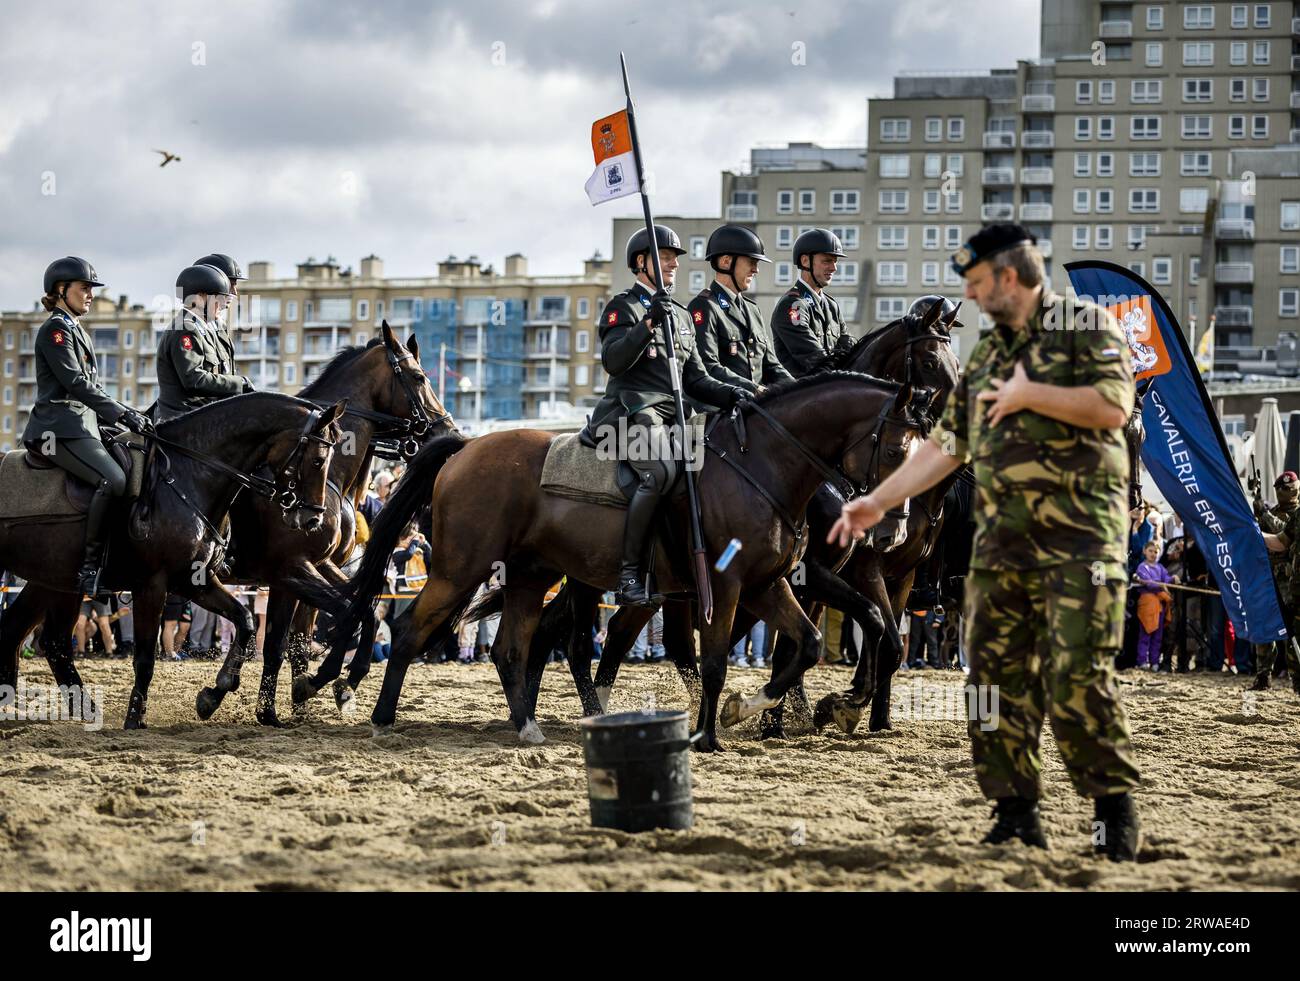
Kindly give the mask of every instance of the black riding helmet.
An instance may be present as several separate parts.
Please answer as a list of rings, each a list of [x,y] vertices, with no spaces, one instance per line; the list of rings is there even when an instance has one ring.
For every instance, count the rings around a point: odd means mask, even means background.
[[[628,240],[626,248],[626,259],[628,267],[633,272],[637,272],[636,259],[637,255],[648,252],[651,246],[647,231],[644,227],[638,229]],[[679,255],[684,254],[687,250],[682,246],[680,238],[674,230],[664,225],[656,224],[654,228],[657,244],[660,249],[669,248]]]
[[[793,251],[793,259],[796,270],[801,269],[801,258],[806,255],[823,254],[829,254],[838,257],[846,256],[840,238],[826,228],[813,228],[799,235],[794,244]]]
[[[941,318],[946,320],[952,317],[959,308],[960,304],[954,304],[949,298],[936,294],[929,294],[918,299],[911,305],[908,311],[908,316],[921,317],[927,313],[936,301],[942,305]]]
[[[766,256],[764,244],[759,236],[750,229],[740,225],[728,224],[715,229],[709,238],[706,251],[706,258],[717,272],[718,268],[714,260],[723,255],[746,256],[761,262],[772,261]]]
[[[226,254],[212,253],[194,261],[194,265],[206,264],[220,269],[227,277],[231,284],[247,279],[237,261],[232,257]]]
[[[106,285],[98,280],[96,270],[88,261],[79,257],[69,256],[54,261],[46,269],[43,282],[45,295],[53,295],[57,284],[61,282],[86,282],[93,287]]]
[[[175,281],[178,293],[182,299],[198,294],[213,295],[232,294],[231,284],[225,273],[215,266],[204,264],[195,264],[182,270]]]

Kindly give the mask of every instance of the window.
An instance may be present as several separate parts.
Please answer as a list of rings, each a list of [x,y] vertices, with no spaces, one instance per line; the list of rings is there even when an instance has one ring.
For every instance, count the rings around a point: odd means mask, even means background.
[[[1115,120],[1113,116],[1102,116],[1097,118],[1097,138],[1100,140],[1113,140],[1115,133]]]
[[[961,142],[964,138],[964,117],[948,118],[948,133],[947,137],[949,142]]]
[[[954,251],[960,248],[962,243],[961,227],[958,225],[950,225],[945,227],[946,249]]]
[[[689,252],[691,260],[704,260],[706,252],[706,239],[701,236],[692,236],[689,240]]]
[[[780,286],[790,285],[792,282],[792,264],[789,262],[782,261],[775,264],[774,275],[774,284]]]
[[[856,190],[832,190],[830,196],[830,214],[857,214],[860,210],[860,192]]]
[[[1247,78],[1230,78],[1229,101],[1242,102],[1246,101],[1247,95]]]
[[[1074,177],[1087,177],[1091,176],[1091,154],[1087,152],[1076,152],[1074,155]]]
[[[586,364],[578,364],[574,366],[574,384],[580,387],[584,387],[589,384],[590,376],[590,366]]]
[[[1095,193],[1095,204],[1097,213],[1112,213],[1114,209],[1114,194],[1113,189],[1107,188],[1098,188]]]
[[[1213,64],[1213,42],[1183,42],[1183,65],[1188,66],[1209,66]]]
[[[908,209],[908,190],[881,190],[879,194],[879,212],[887,214],[905,214]]]
[[[1267,116],[1263,115],[1256,115],[1252,117],[1252,138],[1257,139],[1265,139],[1268,137],[1269,121]]]
[[[369,316],[369,301],[365,300],[360,300],[357,302],[356,317],[357,319],[363,321],[367,320]]]
[[[1155,116],[1132,116],[1130,124],[1130,135],[1133,140],[1146,139],[1156,140],[1160,138],[1161,126],[1161,117]]]
[[[1156,152],[1134,152],[1129,154],[1129,175],[1133,177],[1156,177],[1160,175],[1160,154]]]
[[[939,284],[940,271],[940,263],[932,261],[927,261],[922,263],[921,270],[921,282],[923,286],[935,286]]]
[[[3,402],[8,405],[13,403],[13,390],[12,386],[5,386],[3,390]],[[5,420],[6,424],[10,422],[10,417],[6,416]],[[7,428],[5,432],[9,431]]]
[[[1148,6],[1146,13],[1146,25],[1148,30],[1162,30],[1164,27],[1164,8],[1159,6]]]
[[[962,176],[964,173],[964,155],[959,154],[949,154],[947,157],[947,169],[955,176]]]
[[[1212,117],[1208,115],[1182,115],[1181,120],[1181,133],[1183,138],[1192,139],[1210,139],[1212,132]]]
[[[942,169],[942,154],[928,154],[925,156],[924,171],[924,176],[928,178],[936,178],[940,176]]]
[[[1254,78],[1252,82],[1252,100],[1258,102],[1266,102],[1269,98],[1269,78]]]
[[[1201,261],[1199,257],[1193,257],[1189,259],[1189,285],[1198,285],[1200,278],[1200,263]]]
[[[1156,104],[1162,102],[1162,80],[1133,80],[1131,84],[1131,101],[1135,104]]]
[[[376,322],[381,322],[384,316],[385,304],[384,300],[378,300],[375,305],[376,307]]]
[[[579,330],[575,332],[575,353],[588,353],[590,348],[590,331],[586,330]],[[582,301],[580,299],[579,304],[581,308]]]
[[[1179,211],[1187,213],[1205,213],[1208,201],[1208,190],[1203,188],[1181,188],[1179,194]]]
[[[286,332],[283,337],[283,345],[285,353],[290,354],[296,354],[298,350],[298,334],[295,332]]]
[[[1130,225],[1128,228],[1128,243],[1131,248],[1141,248],[1145,247],[1148,230],[1148,226],[1144,225]]]
[[[880,178],[909,178],[910,170],[909,163],[910,159],[909,154],[881,154],[880,159]]]
[[[878,247],[883,250],[893,250],[906,249],[908,240],[908,230],[907,226],[878,225]]]
[[[940,246],[940,226],[927,225],[923,227],[922,248],[925,250],[937,250]]]
[[[1214,29],[1214,7],[1210,5],[1188,5],[1183,8],[1184,14],[1184,29]]]
[[[1157,42],[1145,43],[1145,64],[1149,67],[1161,67],[1163,64],[1163,43]]]
[[[1090,117],[1085,116],[1075,117],[1075,139],[1079,141],[1086,141],[1091,139],[1092,133],[1092,121]]]
[[[289,322],[294,322],[298,320],[298,305],[297,301],[287,301],[285,305],[285,320]]]
[[[1280,226],[1281,230],[1300,230],[1300,202],[1291,202],[1283,201],[1280,207]]]
[[[943,121],[941,117],[926,117],[925,122],[925,141],[930,142],[939,142],[942,138],[942,133]]]
[[[847,296],[838,300],[842,316],[846,322],[856,322],[858,318],[858,298],[855,296]]]
[[[812,189],[800,189],[798,198],[800,214],[813,214],[815,210],[816,191]]]
[[[1279,290],[1279,317],[1297,317],[1300,313],[1300,289],[1287,288]]]
[[[1241,139],[1245,137],[1245,129],[1246,117],[1242,115],[1233,115],[1229,117],[1229,130],[1228,135],[1230,139]]]
[[[1280,249],[1280,263],[1279,272],[1286,274],[1291,274],[1300,272],[1300,246],[1282,246]]]
[[[948,214],[961,214],[963,206],[963,192],[958,190],[948,194],[945,198],[944,212]]]
[[[1247,64],[1247,42],[1241,41],[1230,42],[1230,65],[1243,65]]]
[[[886,118],[881,120],[880,137],[882,142],[910,142],[910,120],[905,118]]]
[[[1074,225],[1072,235],[1072,246],[1076,251],[1088,249],[1090,240],[1090,227],[1086,225]]]
[[[1155,285],[1170,285],[1172,282],[1172,258],[1168,257],[1155,257],[1152,262],[1152,280]]]
[[[789,189],[777,191],[777,207],[776,209],[778,214],[792,214],[794,211],[794,191]]]
[[[1270,4],[1256,4],[1254,7],[1254,26],[1257,28],[1268,28],[1270,25]]]
[[[860,246],[860,226],[854,225],[848,226],[832,226],[831,232],[839,237],[843,246],[846,251],[853,250],[857,250]]]
[[[927,189],[923,191],[923,212],[927,214],[935,214],[940,212],[940,192],[936,189]]]
[[[1107,57],[1113,61],[1127,61],[1132,59],[1132,44],[1127,42],[1122,43],[1118,42],[1114,42],[1109,45],[1107,49]]]
[[[1113,104],[1115,101],[1115,81],[1112,79],[1098,81],[1098,89],[1097,98],[1099,103],[1106,104]]]
[[[125,329],[123,332],[123,347],[129,349],[134,347],[134,330],[130,329]],[[8,346],[12,349],[12,344]]]
[[[878,297],[876,301],[876,311],[875,320],[882,322],[889,322],[900,318],[904,315],[906,308],[906,299],[902,297]]]
[[[290,362],[283,365],[284,380],[286,384],[296,384],[297,376],[297,365]]]
[[[1269,41],[1256,41],[1253,45],[1253,56],[1252,60],[1254,65],[1266,65],[1270,63],[1270,48],[1271,46]]]
[[[1204,78],[1191,78],[1183,80],[1183,102],[1213,102],[1212,80]]]
[[[314,309],[314,305],[313,301],[304,301],[303,308],[303,319],[304,323],[311,323],[315,322]]]
[[[1231,8],[1231,27],[1235,29],[1246,28],[1248,25],[1248,5],[1244,4],[1234,4]]]
[[[1096,176],[1101,177],[1110,177],[1114,175],[1114,154],[1111,152],[1101,152],[1097,154],[1097,163]]]
[[[704,271],[700,270],[694,270],[690,272],[689,281],[689,288],[693,293],[697,293],[703,290],[706,284]]]
[[[942,264],[943,282],[944,286],[961,286],[963,282],[962,277],[952,268],[951,263],[946,263]],[[954,338],[952,344],[955,356],[958,352],[958,342],[961,338]]]
[[[1146,276],[1145,262],[1140,260],[1128,263],[1127,268],[1139,276]]]
[[[579,319],[583,321],[587,320],[590,314],[590,300],[586,297],[580,297],[577,301],[577,315]]]
[[[792,226],[778,226],[776,233],[776,245],[778,249],[788,249],[792,247],[794,238]]]
[[[1089,213],[1091,209],[1091,191],[1086,188],[1078,188],[1074,190],[1073,201],[1073,212],[1079,214]]]
[[[1090,80],[1081,80],[1076,82],[1076,104],[1091,104],[1093,101],[1093,82]]]
[[[1109,225],[1100,225],[1095,228],[1094,236],[1095,244],[1095,248],[1099,250],[1110,250],[1113,246],[1113,228]]]
[[[855,261],[840,261],[835,276],[836,281],[844,285],[856,285],[858,281],[858,274],[859,264]],[[904,279],[906,278],[906,274],[904,270]]]
[[[1185,176],[1209,176],[1211,171],[1211,153],[1204,151],[1196,151],[1194,152],[1183,152],[1180,157],[1180,175]]]

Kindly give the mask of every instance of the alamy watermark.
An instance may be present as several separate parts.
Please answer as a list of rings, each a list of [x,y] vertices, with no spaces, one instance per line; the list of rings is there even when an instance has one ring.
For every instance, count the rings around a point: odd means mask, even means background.
[[[986,732],[997,728],[999,721],[999,689],[997,685],[979,685],[969,684],[959,687],[915,680],[908,683],[895,685],[890,692],[891,718],[906,721],[978,721],[981,730]]]
[[[698,471],[703,466],[702,428],[687,424],[685,431],[677,423],[653,427],[632,423],[625,417],[620,417],[616,424],[604,424],[596,428],[596,450],[598,459],[605,461],[621,460],[633,463],[641,463],[671,460],[680,463],[685,455],[687,469]]]
[[[17,686],[0,685],[0,721],[83,721],[86,731],[100,731],[103,727],[103,711],[104,699],[102,686],[51,686],[28,683],[21,677]]]

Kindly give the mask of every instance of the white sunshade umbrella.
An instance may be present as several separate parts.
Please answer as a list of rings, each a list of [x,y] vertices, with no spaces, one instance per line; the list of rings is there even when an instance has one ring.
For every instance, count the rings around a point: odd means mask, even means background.
[[[1254,465],[1259,469],[1261,481],[1261,492],[1266,502],[1273,504],[1276,499],[1273,489],[1274,482],[1284,470],[1286,443],[1276,398],[1264,398],[1257,416],[1254,437]]]

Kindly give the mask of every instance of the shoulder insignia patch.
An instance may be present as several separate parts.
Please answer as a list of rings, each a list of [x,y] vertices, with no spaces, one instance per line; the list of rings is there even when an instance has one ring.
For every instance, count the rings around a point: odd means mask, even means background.
[[[60,330],[55,330],[52,334],[52,339],[55,344],[62,345],[65,343],[64,333]]]
[[[789,309],[789,319],[792,324],[798,324],[800,319],[799,308],[797,304],[792,304]]]
[[[609,312],[607,319],[607,325],[612,325],[616,323],[618,318],[617,312]]]
[[[182,336],[181,343],[182,348],[187,351],[192,350],[193,346],[192,339],[190,335],[187,334]]]
[[[698,310],[693,313],[693,320],[695,324],[699,325],[703,323],[704,319],[703,310]]]

